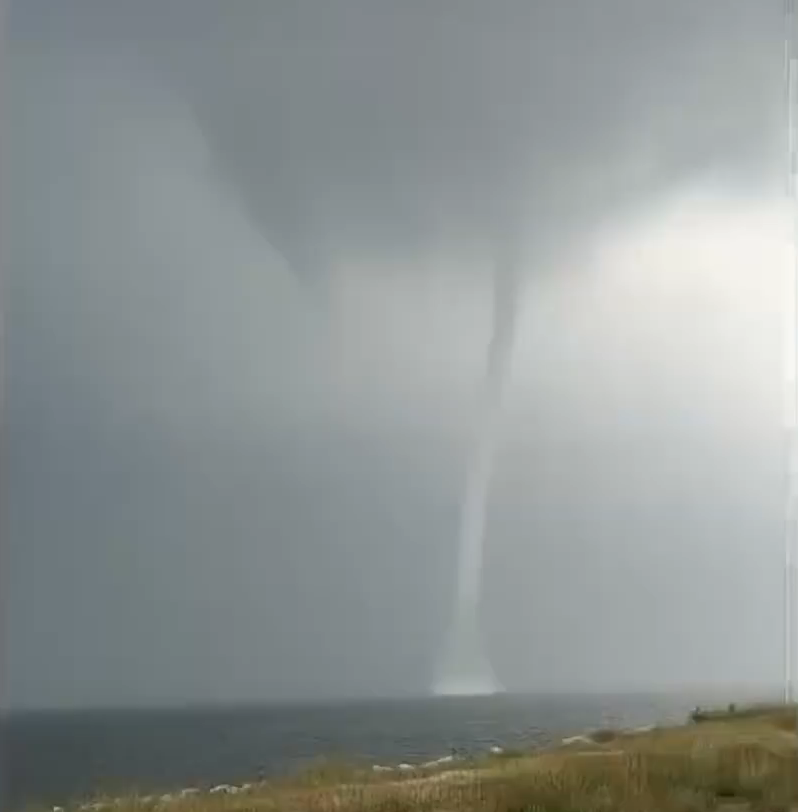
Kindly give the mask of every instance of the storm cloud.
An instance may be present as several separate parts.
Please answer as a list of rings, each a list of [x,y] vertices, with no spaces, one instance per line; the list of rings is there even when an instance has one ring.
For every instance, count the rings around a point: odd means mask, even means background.
[[[138,3],[39,0],[12,4],[8,27],[10,178],[7,203],[7,448],[10,701],[21,706],[410,693],[427,690],[454,589],[456,537],[470,426],[490,331],[490,274],[497,245],[519,233],[524,245],[524,281],[513,369],[489,515],[484,610],[496,671],[509,689],[664,687],[717,680],[764,683],[779,679],[782,478],[779,308],[784,257],[781,18],[779,4],[740,2],[337,2],[216,3],[182,0]]]

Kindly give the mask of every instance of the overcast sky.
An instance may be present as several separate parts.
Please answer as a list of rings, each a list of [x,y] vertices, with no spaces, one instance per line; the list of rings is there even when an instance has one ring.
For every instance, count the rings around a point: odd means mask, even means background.
[[[15,0],[7,23],[9,162],[4,300],[8,315],[5,424],[8,698],[17,707],[421,693],[429,688],[454,589],[458,509],[490,326],[492,260],[501,241],[517,235],[525,252],[520,322],[489,514],[482,618],[496,673],[509,690],[662,688],[709,682],[777,683],[782,673],[782,367],[780,309],[785,253],[781,2],[757,0],[407,0],[240,0]]]

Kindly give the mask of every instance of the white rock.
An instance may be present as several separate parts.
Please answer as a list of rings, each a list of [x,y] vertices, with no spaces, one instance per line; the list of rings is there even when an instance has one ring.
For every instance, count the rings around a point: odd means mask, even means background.
[[[583,735],[573,736],[562,739],[562,745],[568,745],[580,743],[592,744],[593,743],[591,739]]]
[[[454,762],[454,756],[450,755],[426,762],[419,766],[423,768],[432,768],[449,763]]]
[[[503,748],[495,745],[490,748],[490,752],[493,754],[500,754],[504,752]]]
[[[405,763],[400,763],[397,768],[400,770],[410,770],[414,769],[413,765],[412,765]]]

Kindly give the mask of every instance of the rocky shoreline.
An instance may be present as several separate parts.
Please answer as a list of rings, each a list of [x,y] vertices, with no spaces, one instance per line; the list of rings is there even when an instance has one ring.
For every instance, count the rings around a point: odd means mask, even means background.
[[[391,775],[403,777],[431,778],[438,770],[443,774],[459,766],[464,767],[470,762],[484,758],[508,758],[529,756],[539,751],[562,748],[577,748],[587,746],[600,746],[617,737],[649,733],[657,728],[655,724],[625,729],[594,729],[575,735],[562,738],[558,743],[527,751],[508,750],[498,745],[493,745],[480,756],[464,756],[453,753],[439,758],[415,764],[401,762],[395,765],[373,764],[369,771],[389,779]],[[267,780],[237,784],[221,783],[208,788],[187,787],[169,792],[133,796],[137,806],[155,809],[202,796],[228,796],[255,795],[267,788],[271,783]],[[72,805],[57,805],[50,808],[51,812],[102,812],[130,803],[131,796],[120,796]]]

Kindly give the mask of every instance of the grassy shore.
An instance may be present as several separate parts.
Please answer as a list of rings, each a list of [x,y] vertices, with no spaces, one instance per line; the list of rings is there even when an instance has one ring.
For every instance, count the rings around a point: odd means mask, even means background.
[[[686,725],[633,732],[604,730],[546,750],[493,754],[472,762],[455,762],[423,770],[364,771],[326,763],[299,776],[248,786],[233,793],[222,789],[160,799],[125,798],[96,803],[124,812],[154,808],[171,812],[340,812],[534,812],[611,812],[702,812],[706,810],[768,812],[798,812],[798,741],[796,737],[795,708],[759,707],[696,713]]]

